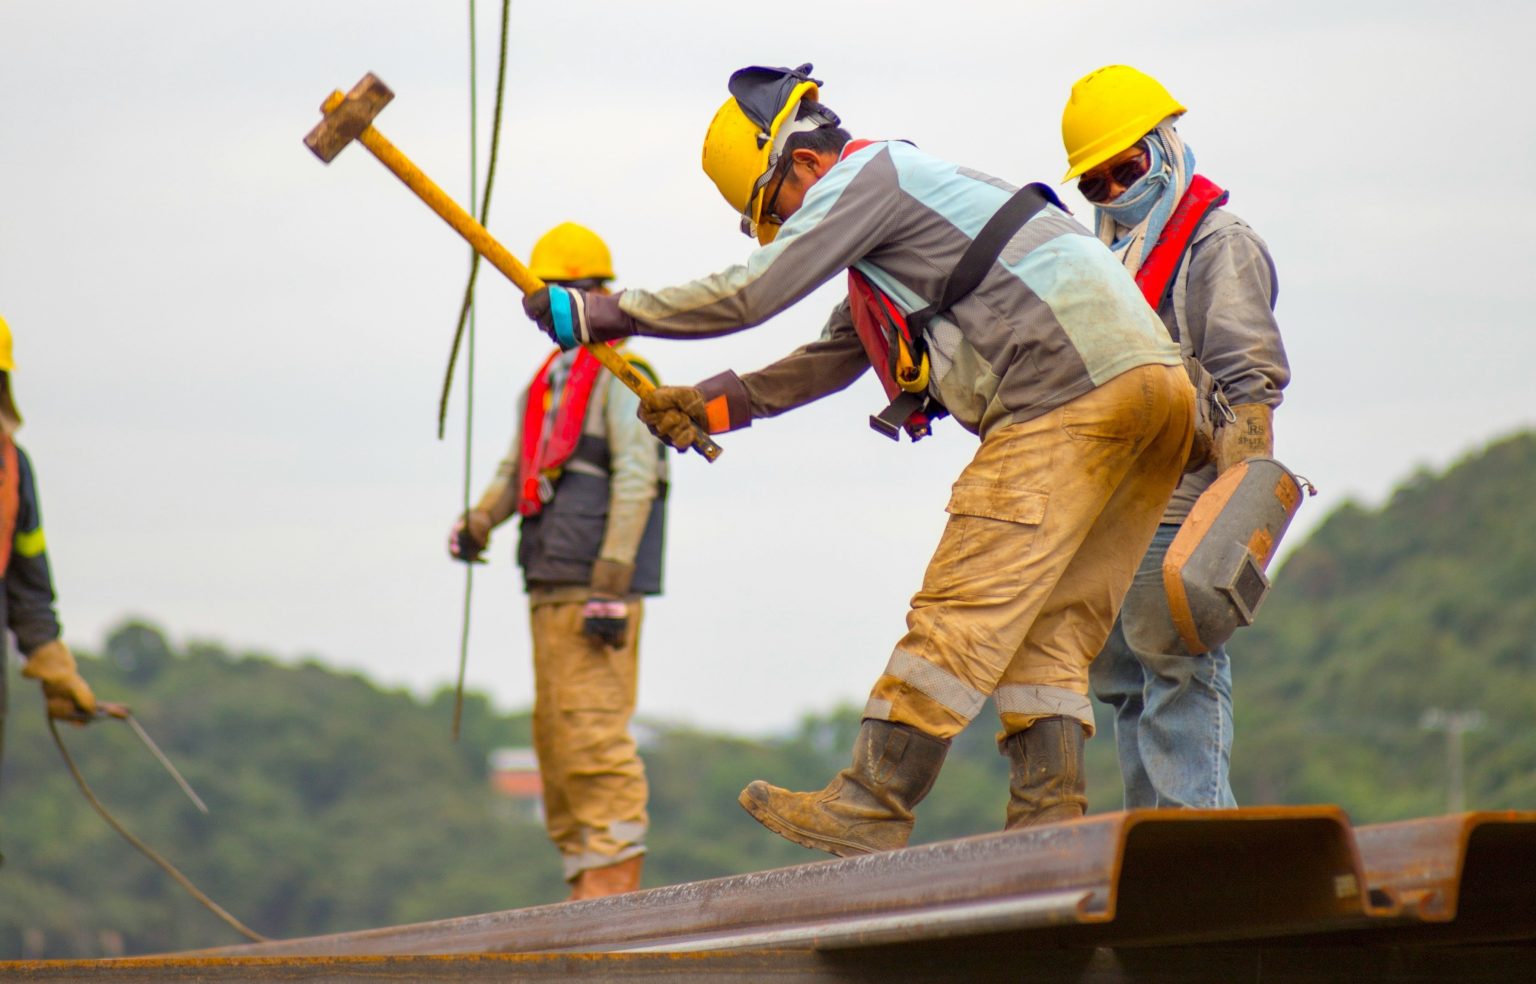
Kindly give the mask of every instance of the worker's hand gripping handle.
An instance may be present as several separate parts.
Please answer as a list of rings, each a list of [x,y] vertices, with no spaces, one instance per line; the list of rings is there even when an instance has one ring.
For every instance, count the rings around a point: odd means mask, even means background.
[[[370,125],[371,121],[393,96],[388,87],[370,73],[348,95],[335,90],[321,107],[325,117],[304,140],[320,160],[329,163],[351,138],[359,141],[408,187],[526,295],[542,289],[545,285],[496,240],[483,226]],[[600,363],[643,399],[655,386],[609,345],[584,346]],[[710,437],[701,434],[691,447],[712,463],[723,451]]]

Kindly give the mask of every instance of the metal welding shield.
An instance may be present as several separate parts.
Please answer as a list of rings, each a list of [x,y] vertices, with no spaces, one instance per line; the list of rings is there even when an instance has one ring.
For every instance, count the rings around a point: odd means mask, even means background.
[[[1167,551],[1162,568],[1163,582],[1174,627],[1190,655],[1206,653],[1227,641],[1239,627],[1251,624],[1271,585],[1265,571],[1303,498],[1303,490],[1315,495],[1315,489],[1273,458],[1253,458],[1229,467],[1199,498]]]

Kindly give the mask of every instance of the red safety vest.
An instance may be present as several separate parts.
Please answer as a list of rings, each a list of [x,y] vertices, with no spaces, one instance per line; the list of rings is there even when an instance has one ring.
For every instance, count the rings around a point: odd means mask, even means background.
[[[896,359],[892,349],[897,334],[911,347],[911,336],[904,313],[888,296],[857,270],[850,268],[848,272],[848,291],[853,327],[888,398],[895,399],[902,391],[895,377]],[[903,426],[912,439],[916,440],[929,434],[931,416],[920,409],[908,416]],[[878,141],[862,139],[849,141],[840,155],[840,160]]]
[[[551,368],[562,353],[558,350],[551,354],[537,373],[530,386],[523,420],[520,459],[518,512],[525,516],[535,515],[543,509],[545,498],[541,493],[541,484],[547,484],[575,451],[581,436],[586,413],[593,389],[602,371],[602,364],[583,347],[578,353],[560,392],[558,406],[552,406],[549,379]],[[555,418],[546,433],[545,421],[551,412]]]
[[[15,444],[9,435],[0,434],[0,480],[0,576],[4,575],[11,557],[20,507],[19,454]]]
[[[1202,175],[1196,174],[1170,216],[1156,244],[1144,259],[1135,279],[1148,303],[1157,311],[1168,294],[1175,277],[1200,226],[1210,213],[1227,202],[1228,193]]]

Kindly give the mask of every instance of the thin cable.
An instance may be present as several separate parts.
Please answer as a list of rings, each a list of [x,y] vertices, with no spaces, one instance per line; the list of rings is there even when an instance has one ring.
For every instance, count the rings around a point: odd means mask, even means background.
[[[466,313],[468,327],[466,357],[466,403],[462,506],[461,516],[467,517],[470,508],[471,458],[473,415],[475,318],[473,291],[480,258],[478,252],[471,248],[469,278],[461,312],[460,330],[463,326]],[[478,148],[476,5],[475,0],[468,0],[469,18],[469,199],[472,204],[477,196],[478,185],[477,170]],[[474,564],[466,562],[464,595],[455,698],[450,740],[456,742],[460,739],[463,699],[468,655]]]
[[[499,154],[499,139],[503,114],[508,42],[508,31],[510,0],[503,0],[499,52],[497,87],[486,179],[479,218],[482,225],[487,223]],[[473,260],[441,390],[438,423],[438,438],[443,440],[448,405],[458,353],[472,305],[474,289],[478,274],[480,258],[477,253]]]
[[[56,720],[50,715],[47,720],[52,737],[81,792],[96,811],[114,830],[145,856],[163,870],[195,899],[235,930],[253,942],[268,942],[269,938],[255,932],[218,905],[167,860],[139,839],[117,821],[94,794],[66,747],[58,730]]]
[[[467,316],[468,334],[466,353],[466,404],[463,497],[463,515],[468,515],[472,474],[472,459],[475,331],[474,290],[481,256],[472,250],[470,273],[440,403],[439,434],[441,439],[459,339],[463,335]],[[482,226],[487,222],[498,154],[500,129],[504,99],[510,0],[503,0],[498,61],[498,74],[490,153],[480,219]],[[460,737],[472,607],[473,564],[466,563],[464,600],[461,621],[460,649],[451,736],[456,743]],[[474,200],[477,186],[476,163],[478,155],[476,137],[477,111],[477,66],[474,0],[470,0],[470,200]]]

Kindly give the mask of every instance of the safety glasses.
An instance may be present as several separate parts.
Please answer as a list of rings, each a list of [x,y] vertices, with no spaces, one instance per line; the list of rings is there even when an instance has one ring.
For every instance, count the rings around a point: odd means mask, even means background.
[[[780,172],[771,194],[764,205],[760,214],[763,221],[775,224],[782,225],[784,220],[776,214],[776,204],[790,170],[793,166],[792,158],[785,158],[782,166],[776,169]]]
[[[1102,203],[1110,198],[1111,182],[1125,189],[1146,175],[1150,167],[1150,156],[1145,145],[1138,145],[1136,155],[1108,166],[1098,168],[1083,175],[1078,182],[1078,190],[1089,202]]]

